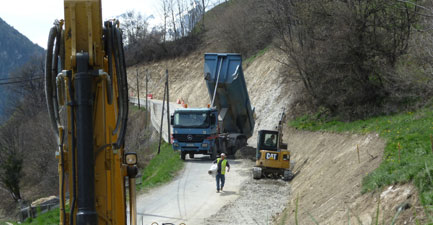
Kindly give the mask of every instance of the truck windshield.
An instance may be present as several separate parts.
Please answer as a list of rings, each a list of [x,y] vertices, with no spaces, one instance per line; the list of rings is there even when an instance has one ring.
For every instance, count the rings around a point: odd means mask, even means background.
[[[186,113],[175,113],[174,118],[174,127],[185,127],[204,128],[209,127],[209,122],[210,120],[207,112],[190,112]]]

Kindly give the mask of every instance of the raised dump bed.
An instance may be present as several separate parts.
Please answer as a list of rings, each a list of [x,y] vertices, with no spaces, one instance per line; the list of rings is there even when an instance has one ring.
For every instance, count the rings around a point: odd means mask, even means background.
[[[247,139],[252,136],[254,128],[254,120],[253,116],[254,110],[251,106],[242,67],[242,58],[240,54],[229,54],[207,53],[205,57],[204,74],[212,106],[216,107],[219,112],[219,119],[222,124],[220,127],[220,133],[237,134],[242,134]],[[218,84],[215,91],[215,84]]]

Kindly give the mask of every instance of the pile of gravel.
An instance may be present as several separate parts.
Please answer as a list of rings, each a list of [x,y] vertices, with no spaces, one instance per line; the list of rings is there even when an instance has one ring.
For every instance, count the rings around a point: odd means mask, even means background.
[[[257,160],[256,159],[256,148],[250,147],[251,146],[246,146],[237,150],[235,154],[235,158],[238,159],[249,159],[253,161]]]
[[[239,198],[220,209],[217,213],[206,219],[204,224],[209,225],[213,224],[226,225],[239,224],[246,225],[267,224],[271,224],[274,219],[283,211],[290,197],[290,184],[281,180],[272,180],[268,179],[254,180],[251,177],[242,187],[239,193]]]

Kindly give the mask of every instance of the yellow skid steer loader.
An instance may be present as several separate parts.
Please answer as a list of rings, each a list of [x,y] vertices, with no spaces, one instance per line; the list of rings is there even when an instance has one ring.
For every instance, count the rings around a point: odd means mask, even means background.
[[[263,177],[269,177],[278,178],[282,177],[284,180],[288,181],[294,178],[294,175],[290,169],[291,168],[290,159],[290,152],[287,148],[287,144],[282,141],[283,134],[282,131],[285,120],[285,114],[283,110],[276,130],[262,130],[258,131],[257,143],[256,156],[256,165],[253,169],[253,179],[259,179]]]

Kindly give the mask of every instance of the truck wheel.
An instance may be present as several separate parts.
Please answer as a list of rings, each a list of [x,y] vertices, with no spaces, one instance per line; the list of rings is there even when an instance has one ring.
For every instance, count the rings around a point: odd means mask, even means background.
[[[236,152],[243,147],[246,146],[246,142],[244,138],[237,138],[235,142],[235,146],[232,147],[231,152],[234,156]]]
[[[181,159],[184,160],[185,160],[186,153],[185,152],[181,152]]]
[[[262,176],[262,168],[258,167],[253,167],[253,179],[260,179]]]
[[[189,153],[189,157],[190,159],[194,159],[194,153]]]
[[[216,158],[217,153],[215,148],[213,147],[212,146],[211,155],[210,156],[211,160],[215,160]]]

